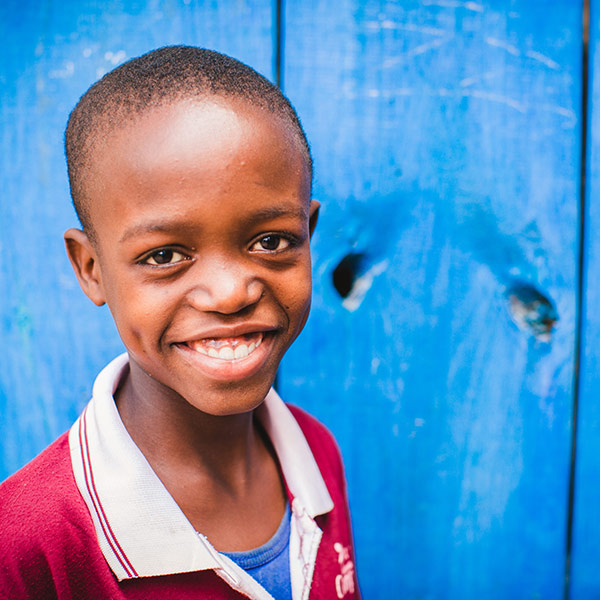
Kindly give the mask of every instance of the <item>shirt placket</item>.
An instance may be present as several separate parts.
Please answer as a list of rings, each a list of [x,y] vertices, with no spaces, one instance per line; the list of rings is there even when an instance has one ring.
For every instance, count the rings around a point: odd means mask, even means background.
[[[297,497],[293,499],[292,506],[292,523],[290,539],[290,566],[293,600],[308,600],[310,592],[317,554],[323,533],[315,521]]]

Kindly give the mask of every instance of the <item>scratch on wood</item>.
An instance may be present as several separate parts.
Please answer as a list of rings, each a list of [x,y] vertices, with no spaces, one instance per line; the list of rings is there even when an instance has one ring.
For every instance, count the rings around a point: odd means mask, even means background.
[[[509,97],[494,93],[477,90],[464,90],[462,93],[463,95],[491,101],[506,105],[514,109],[523,114],[526,112],[526,107],[521,103]]]
[[[576,126],[578,121],[577,118],[577,114],[573,110],[563,107],[549,104],[545,104],[538,107],[541,109],[564,117],[568,120],[563,123],[563,129],[568,129],[572,128]]]
[[[490,37],[486,37],[485,40],[486,43],[491,46],[496,47],[503,49],[513,56],[520,56],[520,51],[513,45],[505,41],[496,38]]]
[[[442,39],[438,39],[419,45],[412,49],[407,52],[407,56],[416,56],[424,53],[430,50],[441,47],[441,46],[449,41],[453,37],[452,36]]]
[[[480,80],[479,76],[475,77],[469,77],[462,79],[459,83],[460,87],[467,87],[472,85]]]
[[[56,69],[49,71],[48,76],[51,79],[62,79],[71,77],[75,71],[75,64],[71,61],[67,61],[62,69]]]
[[[543,54],[536,51],[531,50],[526,52],[526,56],[540,62],[545,65],[551,69],[556,70],[560,70],[560,65],[556,62]]]
[[[378,370],[381,363],[380,359],[376,357],[373,357],[371,363],[371,373],[372,375],[376,375]]]
[[[566,117],[570,119],[576,120],[577,116],[573,110],[558,106],[547,105],[543,107],[550,111],[561,115]]]
[[[370,27],[371,23],[378,28],[392,30],[400,30],[427,34],[437,36],[442,36],[448,32],[443,29],[426,26],[422,26],[411,24],[398,23],[388,19],[380,22],[369,22]]]
[[[419,45],[409,50],[403,55],[385,60],[382,65],[383,68],[389,68],[397,65],[405,61],[406,59],[423,54],[431,50],[439,48],[454,38],[455,36],[451,35],[444,38],[439,38]]]
[[[464,8],[476,12],[484,13],[484,6],[479,3],[471,1],[447,0],[423,0],[422,4],[425,6],[437,6],[451,8]]]
[[[483,80],[487,81],[491,80],[499,75],[500,71],[489,71],[484,73],[470,76],[460,80],[459,85],[461,87],[468,87],[474,84]]]
[[[410,96],[414,94],[416,90],[409,88],[382,89],[372,88],[360,93],[360,97],[365,96],[369,98],[375,98],[391,99]],[[354,90],[348,88],[343,90],[341,94],[344,99],[354,100],[359,98],[359,93],[355,90]]]
[[[482,4],[479,4],[475,2],[464,2],[464,7],[469,10],[471,10],[475,12],[483,12],[484,8]]]
[[[125,60],[126,54],[124,50],[120,50],[114,53],[111,51],[107,51],[104,56],[105,60],[109,61],[112,65],[116,65],[121,62]]]
[[[389,261],[386,259],[374,265],[354,282],[352,290],[349,296],[345,298],[342,304],[344,308],[353,313],[361,304],[367,292],[371,288],[374,278],[386,271],[389,265]]]

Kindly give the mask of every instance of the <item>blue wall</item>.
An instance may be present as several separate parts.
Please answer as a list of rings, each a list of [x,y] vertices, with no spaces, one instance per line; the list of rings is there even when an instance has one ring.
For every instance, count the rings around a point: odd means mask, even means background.
[[[365,598],[474,599],[562,598],[565,569],[579,295],[579,252],[583,240],[585,264],[581,393],[575,499],[572,598],[596,598],[600,595],[598,454],[600,447],[597,376],[599,287],[592,271],[599,255],[597,195],[600,122],[590,100],[587,204],[580,213],[582,131],[582,2],[529,0],[441,0],[363,1],[287,0],[278,29],[276,2],[167,0],[106,2],[76,1],[21,3],[11,0],[0,4],[0,25],[4,41],[0,66],[1,196],[0,207],[0,340],[6,351],[0,366],[0,479],[16,470],[68,427],[87,401],[95,373],[122,348],[107,310],[95,308],[79,290],[62,247],[62,232],[77,222],[70,206],[61,137],[70,108],[93,81],[120,62],[163,44],[186,43],[214,48],[240,58],[274,80],[278,39],[282,49],[282,85],[299,112],[313,146],[316,168],[314,196],[324,205],[314,241],[315,298],[310,322],[282,365],[278,383],[283,396],[317,414],[334,432],[345,456],[362,588]],[[598,18],[592,6],[590,99],[596,95]],[[588,234],[582,241],[579,217],[585,217]]]
[[[288,10],[285,82],[313,141],[317,168],[315,195],[323,204],[323,217],[314,241],[316,293],[310,325],[287,357],[281,376],[283,396],[308,407],[335,431],[346,457],[360,568],[373,569],[382,554],[390,562],[363,581],[367,597],[385,597],[385,590],[400,588],[407,598],[562,598],[570,448],[577,271],[581,64],[581,7],[571,1],[554,3],[550,12],[543,2],[336,2],[300,2]],[[551,336],[517,325],[523,308],[538,292],[550,301],[559,319]],[[360,254],[355,291],[343,301],[333,285],[333,272],[347,254]]]

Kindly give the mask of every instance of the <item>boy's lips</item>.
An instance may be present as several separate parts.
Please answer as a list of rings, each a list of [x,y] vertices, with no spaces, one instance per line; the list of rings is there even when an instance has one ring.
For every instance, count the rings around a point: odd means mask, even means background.
[[[204,333],[201,337],[174,344],[194,366],[208,377],[222,381],[232,381],[244,379],[252,376],[264,366],[270,356],[275,338],[276,329],[271,328],[248,331],[248,328],[238,329],[234,328],[230,330],[216,330]]]
[[[218,337],[204,338],[187,342],[186,345],[195,351],[213,358],[228,361],[244,359],[255,351],[259,347],[263,340],[264,336],[264,332],[256,332],[234,337]]]

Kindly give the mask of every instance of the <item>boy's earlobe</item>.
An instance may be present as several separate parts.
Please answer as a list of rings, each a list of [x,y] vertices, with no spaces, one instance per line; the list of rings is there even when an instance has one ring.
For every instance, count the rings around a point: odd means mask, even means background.
[[[64,237],[67,253],[70,261],[80,285],[85,294],[98,306],[105,304],[105,296],[101,278],[100,266],[98,261],[97,254],[91,242],[86,234],[81,230],[72,228],[65,232]]]
[[[320,207],[320,203],[316,200],[311,200],[309,208],[309,231],[311,238],[317,223]]]

